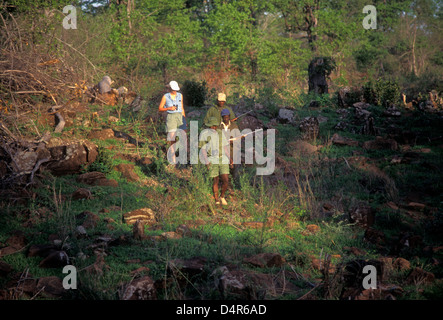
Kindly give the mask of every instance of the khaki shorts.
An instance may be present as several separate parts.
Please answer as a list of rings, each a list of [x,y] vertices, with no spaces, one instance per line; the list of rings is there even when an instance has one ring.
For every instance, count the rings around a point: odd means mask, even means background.
[[[183,124],[183,116],[181,112],[178,112],[174,113],[169,113],[167,114],[166,123],[166,131],[167,133],[172,132],[176,132],[179,127]]]
[[[212,178],[225,174],[229,174],[230,172],[229,164],[223,164],[221,158],[219,164],[210,163],[209,168],[209,176]]]

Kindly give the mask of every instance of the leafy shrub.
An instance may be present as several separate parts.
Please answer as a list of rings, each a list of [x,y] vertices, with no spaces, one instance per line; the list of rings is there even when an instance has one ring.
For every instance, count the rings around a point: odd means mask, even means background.
[[[400,100],[400,88],[398,82],[394,80],[387,80],[379,79],[375,81],[375,82],[371,80],[363,85],[363,95],[366,101],[369,103],[386,107],[390,106],[392,104],[397,104]]]
[[[183,85],[182,90],[184,96],[186,101],[187,101],[187,105],[191,106],[200,107],[204,106],[208,92],[207,86],[206,85],[206,81],[199,82],[191,80],[186,80]]]

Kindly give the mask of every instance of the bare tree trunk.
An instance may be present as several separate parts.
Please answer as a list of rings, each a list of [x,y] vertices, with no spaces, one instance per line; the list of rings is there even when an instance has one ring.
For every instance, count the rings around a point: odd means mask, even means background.
[[[414,32],[413,36],[412,51],[412,70],[415,76],[419,75],[418,74],[417,71],[416,58],[415,49],[416,37],[417,29],[415,23],[414,25]]]

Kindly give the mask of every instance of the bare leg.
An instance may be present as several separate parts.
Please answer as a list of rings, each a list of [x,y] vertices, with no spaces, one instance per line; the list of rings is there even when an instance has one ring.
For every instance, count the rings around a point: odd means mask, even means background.
[[[213,189],[214,197],[216,202],[219,201],[219,188],[218,186],[219,182],[219,178],[218,176],[213,178]]]
[[[221,192],[221,193],[220,197],[223,198],[225,197],[225,192],[227,191],[229,183],[229,175],[227,174],[222,174],[224,175],[220,175],[222,183]]]

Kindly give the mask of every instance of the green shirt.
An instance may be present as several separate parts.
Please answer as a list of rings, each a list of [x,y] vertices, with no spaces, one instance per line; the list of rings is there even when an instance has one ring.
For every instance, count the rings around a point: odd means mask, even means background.
[[[224,150],[225,146],[229,146],[229,142],[224,135],[220,129],[215,130],[211,129],[206,129],[208,130],[203,131],[201,136],[201,140],[199,142],[199,147],[206,151],[202,151],[207,153],[209,162],[216,164],[222,163],[220,161],[221,157],[223,162],[229,164],[229,159],[226,154]]]
[[[227,106],[220,107],[217,105],[213,106],[207,111],[207,112],[203,122],[205,126],[209,127],[208,122],[209,124],[209,120],[211,117],[215,117],[216,118],[218,123],[221,124],[222,121],[221,112],[224,109],[228,109],[230,112],[230,119],[234,119],[235,118],[235,114],[231,108]]]

